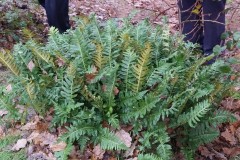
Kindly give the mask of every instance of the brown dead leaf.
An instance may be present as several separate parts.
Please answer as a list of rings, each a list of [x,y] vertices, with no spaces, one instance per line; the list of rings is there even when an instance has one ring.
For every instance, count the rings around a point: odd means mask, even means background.
[[[20,128],[22,130],[34,130],[36,127],[36,122],[30,122]]]
[[[199,150],[200,154],[205,157],[209,157],[211,160],[212,158],[214,154],[213,154],[209,151],[207,147],[201,146],[200,146],[198,150]]]
[[[119,91],[120,90],[116,87],[114,87],[114,95],[118,95]]]
[[[237,143],[237,141],[233,133],[230,132],[229,129],[226,129],[225,131],[221,133],[221,136],[232,145],[238,144]]]
[[[224,153],[225,154],[229,156],[230,157],[234,157],[240,154],[240,148],[238,147],[230,147],[232,148],[223,147],[222,149]]]
[[[8,114],[8,111],[4,110],[0,110],[0,117],[1,117]]]
[[[5,136],[5,134],[4,127],[2,126],[0,126],[0,138],[4,136]]]
[[[32,71],[35,66],[35,65],[32,60],[28,63],[27,68],[31,71],[32,73]]]
[[[104,83],[104,85],[102,85],[102,89],[104,93],[105,92],[107,91],[107,87]]]
[[[36,130],[40,132],[43,132],[48,131],[48,123],[41,122],[39,121],[36,125]]]
[[[47,132],[43,132],[45,133],[40,133],[37,137],[33,139],[34,144],[39,144],[40,146],[51,145],[52,145],[57,142],[56,141],[57,138],[53,135]]]
[[[93,150],[93,154],[94,158],[99,159],[103,159],[103,154],[104,156],[105,151],[100,148],[100,145],[96,145],[98,146],[95,146]]]
[[[58,60],[57,58],[56,62],[59,67],[61,67],[65,65],[65,62],[62,58],[58,57]]]
[[[19,151],[21,149],[26,147],[27,143],[27,139],[21,139],[17,141],[17,142],[12,148],[13,151]]]
[[[35,131],[34,132],[33,131],[27,139],[28,142],[34,141],[32,140],[38,137],[40,133],[39,133]]]
[[[129,133],[128,133],[122,129],[118,131],[114,134],[128,147],[132,146],[131,145],[132,139]]]
[[[12,90],[12,85],[10,84],[9,83],[6,87],[6,91],[9,92],[13,91]]]
[[[54,144],[50,145],[50,149],[54,152],[56,152],[61,151],[65,149],[67,145],[65,142],[61,142],[57,144]]]

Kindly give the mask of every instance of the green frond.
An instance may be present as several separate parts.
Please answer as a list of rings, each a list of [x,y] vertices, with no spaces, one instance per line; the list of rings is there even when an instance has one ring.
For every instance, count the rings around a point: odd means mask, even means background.
[[[163,51],[168,52],[170,51],[170,31],[169,27],[165,26],[165,27],[162,32],[161,36],[163,48]]]
[[[88,102],[90,102],[96,107],[101,110],[103,109],[103,98],[102,100],[101,96],[97,96],[91,93],[91,90],[90,92],[88,88],[86,85],[82,88],[81,93]]]
[[[132,66],[134,65],[133,61],[135,60],[137,56],[136,55],[133,50],[129,48],[124,54],[124,57],[121,63],[119,71],[119,76],[123,81],[125,84],[124,88],[127,89],[124,91],[128,91],[130,83],[132,83],[131,80],[133,75],[132,74]]]
[[[213,113],[213,116],[209,117],[208,120],[211,125],[215,127],[216,127],[221,124],[224,123],[228,122],[232,123],[236,121],[237,120],[235,116],[230,112],[225,110],[217,110],[216,113]]]
[[[104,50],[103,51],[105,57],[106,55],[107,61],[108,65],[109,63],[110,68],[112,67],[112,63],[118,56],[119,51],[120,51],[118,47],[117,46],[116,39],[118,27],[117,29],[115,22],[113,20],[109,20],[111,21],[108,21],[105,27],[105,36],[103,38],[105,42],[104,46]]]
[[[151,46],[150,44],[146,44],[146,46],[144,50],[141,54],[141,55],[137,61],[137,63],[133,68],[133,73],[136,80],[136,83],[133,84],[133,90],[134,92],[138,92],[142,89],[142,85],[143,85],[146,78],[149,73],[148,74],[149,69],[149,65],[151,58]]]
[[[197,128],[193,128],[189,130],[188,131],[188,136],[189,146],[191,146],[193,148],[197,149],[197,147],[203,144],[209,143],[215,139],[219,136],[219,132],[218,129],[212,127],[208,127],[207,125],[207,127],[203,124],[201,124],[196,127]]]
[[[54,63],[53,62],[50,54],[45,52],[45,53],[42,52],[37,45],[33,43],[32,45],[31,43],[27,45],[27,47],[31,52],[31,53],[37,57],[39,59],[43,61],[44,61],[50,65],[54,66]]]
[[[146,95],[146,97],[138,102],[136,106],[135,104],[133,108],[132,115],[133,115],[135,119],[140,118],[142,118],[155,107],[156,107],[157,101],[158,103],[160,99],[159,98],[154,96],[150,94]],[[129,113],[125,113],[129,116],[132,114]]]
[[[73,145],[69,144],[67,144],[66,148],[64,150],[60,151],[54,153],[54,156],[59,160],[68,160],[68,157],[71,153],[73,149]]]
[[[67,127],[68,131],[68,132],[63,135],[62,135],[61,139],[65,141],[67,140],[68,142],[72,143],[79,139],[80,139],[80,137],[84,136],[84,137],[86,136],[97,135],[98,131],[98,127],[97,129],[96,126],[89,124],[79,124],[77,125],[73,125],[69,127]]]
[[[1,52],[0,53],[0,62],[9,69],[10,69],[11,72],[17,76],[20,74],[20,69],[19,71],[18,67],[15,62],[13,58],[10,53],[5,53],[5,54]]]
[[[105,150],[126,150],[127,148],[125,144],[117,137],[116,138],[115,134],[112,132],[108,130],[110,129],[104,128],[102,129],[101,130],[101,134],[99,135],[100,147]]]
[[[139,154],[138,156],[138,160],[163,160],[163,159],[153,154]]]
[[[80,28],[77,28],[75,32],[74,32],[72,36],[73,36],[72,41],[73,41],[73,45],[71,47],[72,52],[75,54],[77,54],[76,60],[79,61],[80,66],[79,67],[84,71],[82,72],[86,72],[91,62],[91,53],[89,49],[89,45],[92,44],[84,37],[83,33]]]
[[[69,103],[72,102],[75,97],[77,97],[77,93],[79,90],[79,88],[80,86],[74,83],[74,78],[70,76],[68,76],[66,75],[62,81],[62,85],[61,89],[62,89],[60,93],[61,93],[62,97],[66,99]]]
[[[205,100],[203,101],[198,103],[195,107],[190,109],[190,112],[180,115],[178,119],[178,124],[181,124],[188,123],[190,127],[195,127],[195,126],[206,113],[207,115],[207,113],[211,108],[211,104],[207,101],[209,100]]]

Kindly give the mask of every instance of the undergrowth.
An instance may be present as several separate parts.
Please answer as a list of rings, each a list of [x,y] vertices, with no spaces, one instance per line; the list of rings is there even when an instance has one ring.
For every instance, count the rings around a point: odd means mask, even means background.
[[[65,34],[59,34],[55,28],[50,28],[48,43],[42,44],[34,40],[32,33],[28,32],[29,41],[25,44],[20,43],[15,46],[12,53],[0,54],[0,61],[11,70],[14,75],[9,82],[13,88],[9,91],[2,89],[1,98],[1,108],[5,108],[10,112],[9,117],[17,120],[25,118],[28,107],[32,107],[40,114],[44,115],[49,108],[54,106],[54,118],[52,122],[52,126],[65,126],[69,131],[60,138],[67,142],[71,149],[71,144],[78,144],[83,151],[89,144],[100,145],[102,149],[115,151],[121,159],[124,155],[124,150],[128,149],[122,141],[116,137],[115,132],[125,125],[134,127],[130,132],[132,139],[139,138],[137,148],[139,152],[138,158],[142,160],[151,159],[158,159],[167,160],[172,158],[173,150],[180,150],[187,157],[193,158],[195,151],[199,145],[213,141],[219,134],[218,125],[227,122],[233,122],[235,119],[233,115],[227,111],[219,109],[219,104],[224,97],[231,95],[235,82],[231,80],[231,76],[238,76],[230,69],[231,62],[220,59],[210,65],[205,65],[214,55],[203,57],[193,44],[183,42],[181,37],[171,34],[167,25],[152,27],[146,20],[133,26],[127,18],[122,23],[112,20],[100,24],[92,17],[78,20],[78,27],[74,30],[70,30]],[[25,113],[19,114],[16,103],[26,107]],[[69,151],[58,153],[56,156],[66,158]],[[223,49],[219,46],[214,49],[215,55]]]

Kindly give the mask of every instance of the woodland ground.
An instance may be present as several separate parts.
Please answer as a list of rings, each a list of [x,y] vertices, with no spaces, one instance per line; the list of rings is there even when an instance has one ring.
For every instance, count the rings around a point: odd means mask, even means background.
[[[178,10],[176,4],[176,0],[70,0],[70,13],[71,23],[74,28],[74,23],[73,19],[79,16],[95,13],[100,20],[103,21],[110,18],[123,18],[136,11],[136,15],[133,19],[133,24],[143,19],[148,18],[152,24],[162,24],[162,17],[167,15],[172,33],[179,32]],[[44,41],[47,36],[48,27],[46,21],[46,17],[43,9],[35,3],[32,3],[31,0],[25,0],[22,2],[18,2],[11,0],[7,0],[6,3],[0,4],[0,11],[2,12],[0,15],[0,49],[11,49],[16,42],[25,40],[20,38],[22,30],[20,29],[19,24],[13,25],[15,22],[8,17],[10,22],[1,21],[1,16],[5,12],[15,11],[13,10],[18,7],[18,13],[24,15],[17,18],[24,18],[16,23],[23,21],[30,23],[25,26],[36,33]],[[44,120],[36,115],[31,110],[29,121],[24,127],[19,124],[15,124],[8,130],[6,130],[6,126],[0,125],[0,140],[3,135],[10,134],[17,134],[23,139],[31,134],[33,140],[38,142],[39,145],[25,145],[21,148],[26,148],[29,159],[36,159],[42,157],[42,159],[49,159],[53,158],[53,153],[57,150],[64,146],[64,144],[57,146],[52,145],[56,140],[57,136],[60,132],[64,132],[64,129],[60,128],[50,133],[47,129],[50,124],[52,111],[50,111]],[[220,106],[234,112],[238,120],[235,124],[225,124],[220,126],[221,136],[212,143],[199,147],[197,159],[221,159],[226,160],[231,158],[240,159],[240,138],[240,101],[228,97]],[[226,7],[231,9],[227,14],[227,30],[240,30],[240,0],[235,0]],[[0,83],[5,84],[10,72],[0,66]],[[71,159],[78,159],[86,155],[80,155],[78,150],[74,149],[71,155]],[[236,50],[227,54],[227,56],[235,56],[240,58],[240,51]],[[102,154],[90,149],[86,154]],[[6,114],[8,114],[0,110],[0,118]],[[240,71],[240,66],[233,66],[236,70]],[[177,154],[175,159],[181,159]],[[36,136],[37,130],[41,133]],[[110,158],[104,158],[107,159],[116,159],[114,157]],[[12,12],[11,12],[12,16],[17,16]],[[44,145],[49,147],[43,147]]]

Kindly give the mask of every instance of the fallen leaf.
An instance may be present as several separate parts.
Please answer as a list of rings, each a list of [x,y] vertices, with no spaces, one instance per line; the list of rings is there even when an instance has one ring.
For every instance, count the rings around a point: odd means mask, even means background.
[[[21,149],[26,147],[27,143],[27,139],[21,139],[17,141],[17,142],[12,148],[13,151],[19,151]]]
[[[56,61],[57,65],[60,67],[64,66],[65,62],[62,58],[58,57],[58,59]]]
[[[12,90],[12,85],[10,84],[8,84],[6,88],[7,93],[8,92],[11,92]]]
[[[8,111],[4,110],[0,110],[0,117],[1,117],[8,114]]]
[[[122,129],[118,131],[114,134],[128,147],[132,146],[131,145],[132,139],[129,133],[128,133]]]
[[[54,152],[56,152],[61,151],[65,149],[67,145],[65,142],[61,142],[57,144],[54,144],[50,145],[50,149]]]
[[[94,158],[99,159],[103,159],[103,154],[104,156],[105,151],[100,148],[100,145],[96,145],[98,146],[95,146],[93,150],[93,154]]]
[[[207,147],[202,146],[201,145],[198,149],[202,156],[207,157],[209,157],[211,160],[214,154],[209,151]]]
[[[36,127],[36,122],[30,122],[20,128],[22,130],[34,130]]]
[[[35,65],[32,60],[28,63],[27,68],[31,71],[32,73],[32,71],[35,66]]]
[[[57,138],[53,135],[47,132],[45,132],[38,135],[38,136],[32,139],[34,143],[34,144],[38,144],[42,146],[49,145],[51,145],[57,142],[56,141]]]
[[[0,138],[4,136],[5,136],[5,132],[3,126],[0,126]]]
[[[102,89],[104,93],[105,92],[107,91],[107,87],[104,83],[104,85],[102,85]]]
[[[238,147],[230,147],[232,148],[223,147],[222,149],[224,153],[225,154],[231,158],[236,156],[240,154],[240,148]]]
[[[226,129],[225,131],[221,133],[221,136],[232,145],[238,144],[237,143],[237,141],[234,135],[235,134],[233,134],[228,130],[230,129]]]
[[[114,95],[118,95],[119,91],[120,90],[116,87],[114,87]]]
[[[36,125],[36,130],[40,132],[43,132],[48,130],[48,124],[43,122],[41,122],[39,121]]]
[[[35,131],[34,132],[33,131],[27,139],[28,142],[32,142],[32,140],[38,137],[40,133],[39,133]]]

